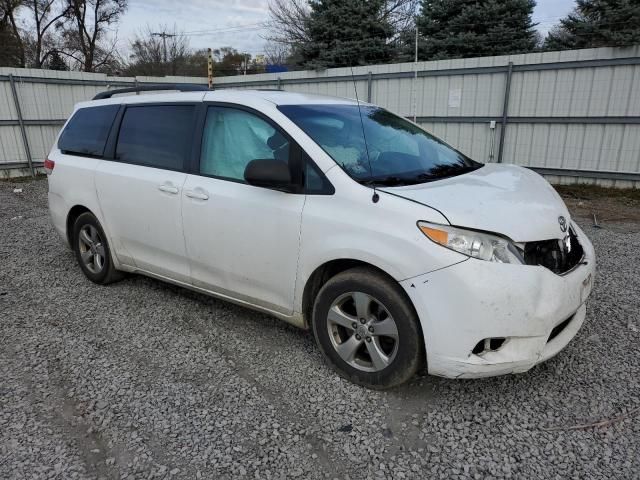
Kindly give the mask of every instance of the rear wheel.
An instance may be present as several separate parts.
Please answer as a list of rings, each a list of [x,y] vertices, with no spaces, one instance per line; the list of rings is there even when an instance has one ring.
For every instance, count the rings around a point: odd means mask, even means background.
[[[413,376],[424,361],[424,345],[415,310],[398,284],[374,269],[357,267],[341,273],[330,279],[321,289],[315,301],[313,313],[313,330],[318,344],[331,366],[341,375],[356,383],[370,388],[385,389],[402,384]]]
[[[73,245],[77,260],[84,274],[92,281],[99,284],[109,284],[122,278],[122,273],[116,270],[113,264],[109,247],[106,236],[96,217],[90,211],[79,215],[74,224],[73,237]]]

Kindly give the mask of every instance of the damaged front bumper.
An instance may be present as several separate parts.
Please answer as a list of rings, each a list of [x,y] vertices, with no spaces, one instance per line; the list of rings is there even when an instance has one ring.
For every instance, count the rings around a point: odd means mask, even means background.
[[[584,250],[584,256],[581,262],[569,272],[560,276],[541,266],[501,264],[472,259],[423,275],[402,281],[401,284],[412,300],[419,316],[424,334],[429,374],[452,378],[475,378],[527,371],[535,365],[554,356],[568,344],[583,324],[586,312],[585,301],[591,292],[595,271],[595,257],[593,247],[583,232],[577,226],[578,239]]]

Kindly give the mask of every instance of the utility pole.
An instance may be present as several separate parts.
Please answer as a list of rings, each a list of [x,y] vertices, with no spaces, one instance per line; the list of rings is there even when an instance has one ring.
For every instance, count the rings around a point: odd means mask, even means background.
[[[417,92],[418,64],[418,49],[419,33],[418,26],[416,20],[415,39],[415,44],[414,67],[414,75],[412,92],[413,102],[412,108],[413,112],[413,120],[415,124],[417,117]]]
[[[166,65],[167,62],[167,52],[166,39],[169,38],[178,36],[175,34],[170,34],[163,31],[164,32],[154,32],[150,34],[153,36],[161,37],[163,41],[163,60]]]
[[[212,49],[208,47],[208,86],[210,90],[213,89],[213,66]]]

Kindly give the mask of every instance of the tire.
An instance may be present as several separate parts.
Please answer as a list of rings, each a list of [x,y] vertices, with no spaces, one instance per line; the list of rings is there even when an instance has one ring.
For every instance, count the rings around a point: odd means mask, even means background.
[[[329,364],[338,374],[355,383],[373,389],[387,389],[406,383],[424,363],[424,341],[416,312],[400,285],[380,272],[368,267],[355,267],[332,277],[320,290],[315,300],[312,319],[313,331],[318,345]]]
[[[105,285],[120,280],[123,276],[122,272],[115,269],[107,239],[103,229],[95,216],[91,212],[86,212],[78,216],[73,227],[73,249],[80,268],[88,279],[97,284]]]

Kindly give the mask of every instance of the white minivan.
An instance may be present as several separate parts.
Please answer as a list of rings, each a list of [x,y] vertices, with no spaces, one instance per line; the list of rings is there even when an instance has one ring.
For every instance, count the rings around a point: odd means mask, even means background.
[[[432,374],[455,379],[523,372],[561,351],[577,333],[585,318],[585,302],[591,291],[595,270],[594,249],[585,234],[572,220],[563,200],[541,176],[523,167],[475,162],[409,121],[375,105],[345,99],[275,91],[201,91],[194,87],[174,86],[180,92],[133,95],[114,95],[144,88],[109,91],[77,105],[45,162],[49,183],[49,207],[54,226],[75,253],[82,272],[92,281],[104,285],[122,277],[124,272],[140,273],[271,314],[300,327],[312,329],[319,347],[329,363],[340,375],[369,388],[386,388],[404,383],[423,367]]]

